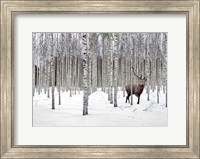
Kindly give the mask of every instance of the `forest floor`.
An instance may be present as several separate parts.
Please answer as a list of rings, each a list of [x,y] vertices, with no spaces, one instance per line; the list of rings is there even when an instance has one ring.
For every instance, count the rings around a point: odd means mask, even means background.
[[[71,98],[69,95],[69,91],[67,92],[61,93],[61,105],[58,105],[58,93],[59,92],[55,91],[55,110],[51,110],[51,99],[47,98],[46,94],[42,93],[39,95],[36,94],[33,98],[33,126],[46,127],[51,127],[78,126],[86,126],[121,127],[125,126],[152,127],[166,127],[168,124],[168,110],[165,104],[165,95],[161,90],[160,95],[160,102],[161,103],[157,104],[157,97],[156,92],[150,92],[150,101],[147,101],[147,95],[145,89],[140,98],[140,104],[137,104],[137,97],[133,96],[133,105],[128,104],[130,103],[125,103],[125,98],[122,91],[118,91],[117,97],[118,107],[114,107],[108,100],[108,95],[99,89],[93,93],[89,97],[88,115],[84,116],[82,115],[83,105],[83,93],[81,90],[80,94],[73,95]]]

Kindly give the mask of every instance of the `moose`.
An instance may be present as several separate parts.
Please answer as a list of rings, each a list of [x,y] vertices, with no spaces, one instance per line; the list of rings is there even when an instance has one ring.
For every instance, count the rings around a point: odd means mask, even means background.
[[[135,72],[134,68],[132,66],[133,72],[133,73],[138,79],[138,83],[136,84],[129,84],[125,86],[125,89],[127,93],[126,102],[127,104],[127,100],[128,100],[130,104],[129,97],[132,95],[130,94],[135,94],[136,98],[137,96],[138,98],[137,104],[139,104],[140,100],[140,96],[142,93],[145,86],[145,81],[146,83],[147,79],[150,75],[150,74],[146,77],[138,76]],[[132,93],[131,90],[131,86],[132,88]]]

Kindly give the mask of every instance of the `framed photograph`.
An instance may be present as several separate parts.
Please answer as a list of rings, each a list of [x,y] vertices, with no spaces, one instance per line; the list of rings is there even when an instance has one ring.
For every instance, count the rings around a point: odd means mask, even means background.
[[[1,138],[0,142],[1,148],[1,158],[128,158],[200,158],[199,127],[199,78],[199,60],[199,0],[193,1],[139,1],[135,0],[127,1],[44,1],[36,1],[32,0],[18,1],[1,0],[1,84],[0,88],[1,94]]]
[[[146,33],[128,33],[124,32],[120,33],[116,32],[112,33],[97,32],[87,33],[57,33],[37,32],[33,34],[32,78],[33,82],[33,126],[37,127],[52,126],[107,126],[111,127],[115,126],[119,127],[128,126],[167,126],[167,37],[167,33],[156,33],[152,32]],[[137,101],[137,106],[130,106]],[[142,112],[150,112],[144,116]],[[143,92],[146,84],[146,93]],[[132,112],[137,112],[134,116]],[[84,119],[87,114],[87,120]],[[56,109],[59,112],[55,113]],[[156,102],[154,99],[156,95]]]

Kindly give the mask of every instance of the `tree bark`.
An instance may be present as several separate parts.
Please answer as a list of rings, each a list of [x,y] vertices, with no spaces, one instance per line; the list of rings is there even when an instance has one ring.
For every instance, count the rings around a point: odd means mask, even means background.
[[[83,102],[83,115],[87,115],[88,113],[87,106],[88,108],[88,62],[87,58],[88,60],[87,53],[87,47],[88,37],[88,33],[86,34],[87,33],[83,33],[82,37],[83,55],[83,83],[84,87],[83,85],[84,89]]]
[[[117,88],[118,90],[117,85],[118,71],[118,47],[117,49],[118,45],[118,37],[117,33],[114,33],[114,107],[117,107],[117,90],[118,92]]]
[[[51,80],[52,94],[52,109],[55,109],[55,104],[54,95],[54,91],[55,79],[54,70],[55,72],[54,66],[55,68],[54,54],[54,33],[51,34],[52,39],[51,50]]]

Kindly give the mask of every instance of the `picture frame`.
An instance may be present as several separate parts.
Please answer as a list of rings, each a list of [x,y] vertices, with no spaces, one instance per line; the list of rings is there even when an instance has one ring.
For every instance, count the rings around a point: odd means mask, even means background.
[[[139,1],[135,0],[129,1],[61,1],[54,0],[50,1],[34,1],[30,0],[22,1],[17,1],[1,0],[1,67],[1,79],[0,77],[1,84],[0,88],[1,94],[0,102],[1,100],[1,131],[0,129],[1,139],[0,143],[1,147],[1,158],[200,158],[199,128],[200,124],[199,112],[199,78],[200,80],[199,71],[199,18],[199,0],[193,1],[180,1],[176,0],[168,1],[156,1],[152,0],[146,1]],[[187,76],[187,110],[186,128],[187,144],[183,146],[179,145],[148,145],[144,146],[140,145],[110,145],[106,146],[102,145],[67,146],[59,145],[46,145],[48,146],[34,145],[29,146],[21,145],[14,145],[13,119],[14,109],[14,95],[13,91],[15,87],[13,78],[14,74],[13,65],[13,41],[14,36],[13,32],[14,22],[13,24],[14,15],[20,13],[45,13],[49,14],[54,13],[72,13],[70,12],[81,13],[135,13],[139,14],[142,13],[149,14],[153,13],[160,14],[167,13],[171,14],[172,13],[176,14],[183,13],[187,14],[187,60],[187,68],[186,72]]]

